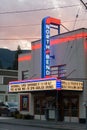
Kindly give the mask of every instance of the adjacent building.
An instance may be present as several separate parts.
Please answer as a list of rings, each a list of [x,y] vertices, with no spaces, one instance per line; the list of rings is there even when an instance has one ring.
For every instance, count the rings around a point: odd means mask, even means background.
[[[18,71],[14,70],[0,69],[0,102],[17,102],[18,100],[18,94],[14,94],[8,93],[8,85],[10,81],[12,81],[16,80],[17,82],[18,78]]]

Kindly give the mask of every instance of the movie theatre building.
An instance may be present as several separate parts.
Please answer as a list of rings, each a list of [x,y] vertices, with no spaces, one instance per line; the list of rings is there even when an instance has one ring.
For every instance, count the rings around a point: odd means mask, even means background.
[[[34,119],[47,120],[56,120],[60,121],[77,122],[85,122],[86,120],[86,108],[87,108],[85,104],[87,103],[87,29],[83,28],[76,30],[65,33],[51,37],[50,42],[50,49],[42,52],[42,45],[41,40],[36,41],[32,43],[32,49],[31,53],[20,54],[18,60],[18,75],[19,81],[11,82],[9,84],[9,92],[18,92],[19,94],[20,110],[21,113],[27,114],[27,113],[35,117],[34,118]],[[50,72],[50,77],[49,75],[44,78],[42,76],[43,66],[44,62],[48,65],[49,63],[49,52],[50,50],[50,70],[49,72],[49,66],[44,69],[47,69],[48,67],[47,74]],[[46,55],[46,61],[43,62],[42,61],[43,55]]]

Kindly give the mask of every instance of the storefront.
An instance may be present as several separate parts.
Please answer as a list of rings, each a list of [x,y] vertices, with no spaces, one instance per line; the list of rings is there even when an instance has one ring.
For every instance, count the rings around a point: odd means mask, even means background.
[[[79,94],[81,93],[77,94],[75,92],[71,93],[73,92],[69,92],[69,94],[67,95],[68,92],[56,91],[52,91],[52,93],[50,92],[41,92],[37,94],[34,94],[34,113],[35,119],[48,120],[56,120],[61,121],[74,122],[78,122],[79,120]]]
[[[64,120],[70,122],[78,122],[79,120],[79,95],[77,95],[71,94],[73,95],[64,96],[63,99],[63,105],[64,103],[63,108],[64,112],[63,110],[64,117]]]
[[[46,120],[50,120],[67,121],[71,122],[73,121],[78,122],[79,120],[79,95],[82,93],[83,89],[83,82],[76,81],[60,80],[59,80],[55,78],[42,78],[44,79],[34,80],[27,80],[11,82],[9,84],[9,91],[10,93],[14,93],[16,92],[20,93],[20,111],[25,112],[31,114],[30,109],[34,110],[33,111],[34,120],[35,119]],[[31,99],[30,97],[31,94]],[[78,94],[77,92],[78,90]],[[33,97],[33,101],[32,99]],[[24,94],[21,94],[22,93]],[[27,94],[28,93],[30,94]],[[32,104],[34,105],[31,105]]]

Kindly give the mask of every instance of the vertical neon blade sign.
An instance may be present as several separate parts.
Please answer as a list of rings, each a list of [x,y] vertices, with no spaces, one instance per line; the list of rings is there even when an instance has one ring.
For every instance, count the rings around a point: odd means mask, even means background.
[[[41,60],[42,58],[42,63],[41,68],[42,66],[41,71],[42,69],[42,74],[41,77],[43,78],[51,76],[50,75],[50,24],[57,25],[58,25],[58,33],[60,33],[60,20],[53,18],[49,17],[45,17],[42,21],[42,55]]]

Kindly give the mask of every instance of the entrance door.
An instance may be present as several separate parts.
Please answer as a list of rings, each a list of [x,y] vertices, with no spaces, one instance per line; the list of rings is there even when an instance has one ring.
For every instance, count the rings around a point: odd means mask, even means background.
[[[42,95],[40,94],[36,95],[35,94],[34,103],[34,115],[35,119],[45,120],[49,118],[50,119],[55,119],[55,107],[56,101],[54,96],[47,96],[43,94]]]
[[[41,96],[35,96],[34,101],[34,111],[35,119],[45,120],[45,112],[46,102],[45,97]]]
[[[64,97],[63,104],[64,102],[64,121],[73,122],[78,122],[79,110],[79,98],[77,97]]]

